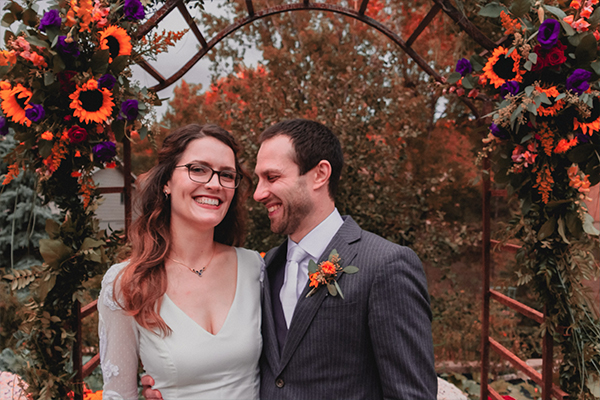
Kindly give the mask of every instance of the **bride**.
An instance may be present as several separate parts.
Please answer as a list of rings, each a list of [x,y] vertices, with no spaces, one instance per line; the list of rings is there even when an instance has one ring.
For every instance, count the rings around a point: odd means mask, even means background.
[[[238,147],[233,137],[226,131],[214,125],[189,125],[175,131],[166,138],[159,153],[157,165],[149,171],[139,194],[140,213],[132,226],[130,236],[132,255],[126,262],[114,265],[108,270],[103,280],[98,305],[101,364],[104,381],[103,399],[138,399],[138,367],[140,359],[145,372],[155,379],[154,389],[159,389],[165,399],[257,399],[259,387],[259,361],[262,345],[260,329],[260,276],[263,263],[259,253],[233,246],[242,244],[244,219],[243,215],[246,187],[249,180],[236,158]]]

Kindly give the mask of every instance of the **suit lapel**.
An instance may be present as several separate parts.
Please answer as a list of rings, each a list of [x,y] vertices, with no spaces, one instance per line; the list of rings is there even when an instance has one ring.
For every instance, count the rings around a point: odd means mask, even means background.
[[[310,325],[321,304],[328,293],[327,288],[322,287],[310,297],[306,298],[309,289],[308,282],[298,301],[282,353],[279,373],[284,369],[295,351]],[[344,217],[345,222],[330,242],[318,261],[318,263],[327,260],[330,253],[335,248],[341,258],[341,264],[342,268],[351,264],[357,254],[357,246],[354,244],[360,239],[361,231],[360,227],[349,217]],[[340,279],[342,274],[339,274],[338,279]]]
[[[285,267],[287,250],[287,240],[272,252],[265,257],[266,268],[263,303],[263,329],[265,333],[263,336],[265,350],[265,354],[269,361],[269,364],[274,366],[279,364],[280,355],[273,309],[271,291],[272,278],[277,269]]]

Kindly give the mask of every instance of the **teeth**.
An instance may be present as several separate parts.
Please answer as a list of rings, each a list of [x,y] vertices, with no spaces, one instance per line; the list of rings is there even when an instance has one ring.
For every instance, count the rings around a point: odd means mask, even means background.
[[[201,198],[196,198],[195,201],[199,204],[203,204],[217,206],[219,205],[219,200],[217,199],[212,198],[200,197]]]
[[[280,208],[281,205],[275,205],[273,206],[267,208],[267,209],[269,213],[273,212]]]

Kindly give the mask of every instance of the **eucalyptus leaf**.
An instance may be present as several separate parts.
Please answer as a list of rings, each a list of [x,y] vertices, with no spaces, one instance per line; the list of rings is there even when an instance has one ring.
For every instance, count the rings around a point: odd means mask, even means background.
[[[524,90],[524,91],[527,96],[531,96],[531,95],[533,92],[535,88],[533,87],[535,86],[527,86]]]
[[[461,74],[457,72],[454,72],[450,74],[447,79],[447,83],[452,85],[459,81],[461,77]]]
[[[331,283],[327,283],[327,287],[328,291],[331,296],[335,296],[337,295],[337,291],[336,287],[332,284]]]
[[[527,106],[527,110],[532,113],[532,114],[537,115],[537,108],[535,104],[533,103],[528,103]]]
[[[486,5],[479,11],[478,15],[486,17],[494,18],[498,18],[500,15],[502,10],[503,11],[508,11],[505,6],[500,4],[496,2],[493,2]]]
[[[533,64],[533,63],[529,60],[525,62],[524,67],[527,71],[531,71]]]
[[[544,5],[543,6],[544,10],[547,11],[557,17],[560,21],[567,16],[565,12],[559,8],[554,6]]]
[[[53,84],[55,81],[55,75],[50,71],[46,71],[44,74],[44,84],[45,86],[49,86]]]
[[[556,221],[555,217],[552,217],[544,223],[540,229],[538,233],[538,238],[540,241],[545,239],[553,234],[556,228]]]
[[[60,33],[60,28],[55,26],[49,26],[47,27],[46,28],[46,34],[48,38],[48,39],[52,45],[53,48],[55,44],[55,40],[58,40],[58,36],[60,36],[61,32]]]
[[[27,42],[34,46],[46,48],[49,48],[48,42],[41,40],[36,36],[27,36],[25,39]]]
[[[353,274],[359,271],[359,268],[355,266],[348,266],[343,269],[343,271],[344,273],[349,274]]]
[[[125,55],[121,55],[123,56],[117,56],[117,57],[113,59],[112,63],[110,63],[109,67],[111,72],[112,71],[115,76],[120,75],[121,72],[128,66],[129,62],[129,56]]]
[[[316,272],[318,268],[318,266],[314,260],[310,259],[309,258],[308,269],[309,273],[312,274]]]
[[[334,280],[333,282],[334,282],[335,287],[341,298],[344,299],[344,297],[340,287],[339,286],[338,282]]]
[[[52,60],[53,64],[53,68],[52,73],[57,74],[65,70],[66,67],[64,62],[61,57],[57,54],[53,56]]]
[[[537,53],[533,52],[530,52],[528,56],[528,60],[529,60],[533,63],[537,63],[538,56]]]
[[[471,81],[465,76],[462,81],[462,85],[465,89],[470,90],[474,88],[474,87]]]
[[[330,259],[333,257],[331,256],[335,256],[339,255],[336,249],[332,249],[329,255],[329,259]]]
[[[567,36],[572,37],[575,33],[575,31],[569,24],[562,20],[562,17],[559,21]]]
[[[523,109],[522,105],[519,105],[513,112],[510,118],[511,127],[514,129],[514,125],[516,120],[520,117],[523,111]]]
[[[528,193],[526,197],[521,201],[521,211],[523,215],[527,215],[531,209],[532,204],[533,204],[532,200],[531,193]]]
[[[125,121],[123,120],[116,119],[111,123],[111,127],[115,135],[115,139],[119,142],[123,142],[122,141],[125,136]]]
[[[147,136],[148,132],[148,128],[144,125],[138,131],[141,140],[142,140]]]
[[[510,10],[514,17],[519,18],[523,16],[528,13],[531,8],[531,1],[529,0],[514,0],[510,7]]]
[[[555,99],[555,102],[562,99],[566,97],[566,93],[562,92],[564,93],[560,93]]]
[[[486,59],[479,55],[475,54],[470,57],[470,62],[472,66],[474,71],[478,72],[482,71],[482,70],[486,63]]]

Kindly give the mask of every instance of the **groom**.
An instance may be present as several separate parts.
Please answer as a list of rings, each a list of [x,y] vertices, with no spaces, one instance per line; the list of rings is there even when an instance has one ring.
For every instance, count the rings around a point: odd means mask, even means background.
[[[261,360],[261,399],[374,399],[433,400],[437,395],[437,380],[434,368],[430,307],[424,271],[418,258],[414,252],[361,229],[350,217],[340,217],[334,202],[343,163],[343,154],[337,137],[325,126],[313,121],[297,119],[277,123],[262,133],[255,171],[259,181],[253,198],[267,207],[272,229],[276,233],[288,235],[288,240],[264,256],[267,267],[263,300],[263,352]],[[308,298],[308,263],[310,258],[318,263],[326,260],[333,249],[339,252],[341,268],[352,264],[360,269],[356,274],[339,274],[337,282],[345,298],[330,295],[326,287],[321,287]]]
[[[349,216],[341,217],[334,202],[343,163],[343,154],[337,137],[325,126],[313,121],[298,119],[277,123],[262,133],[255,171],[259,181],[253,198],[267,207],[273,232],[289,236],[282,245],[269,251],[265,258],[267,267],[264,281],[262,330],[263,344],[260,397],[267,400],[282,399],[369,399],[435,400],[437,395],[437,380],[434,368],[430,307],[424,271],[418,258],[414,252],[361,229]],[[325,261],[333,249],[339,253],[341,268],[352,265],[360,269],[354,274],[338,274],[337,282],[344,297],[330,295],[326,287],[319,287],[313,295],[308,297],[308,264],[311,259],[318,263]]]

